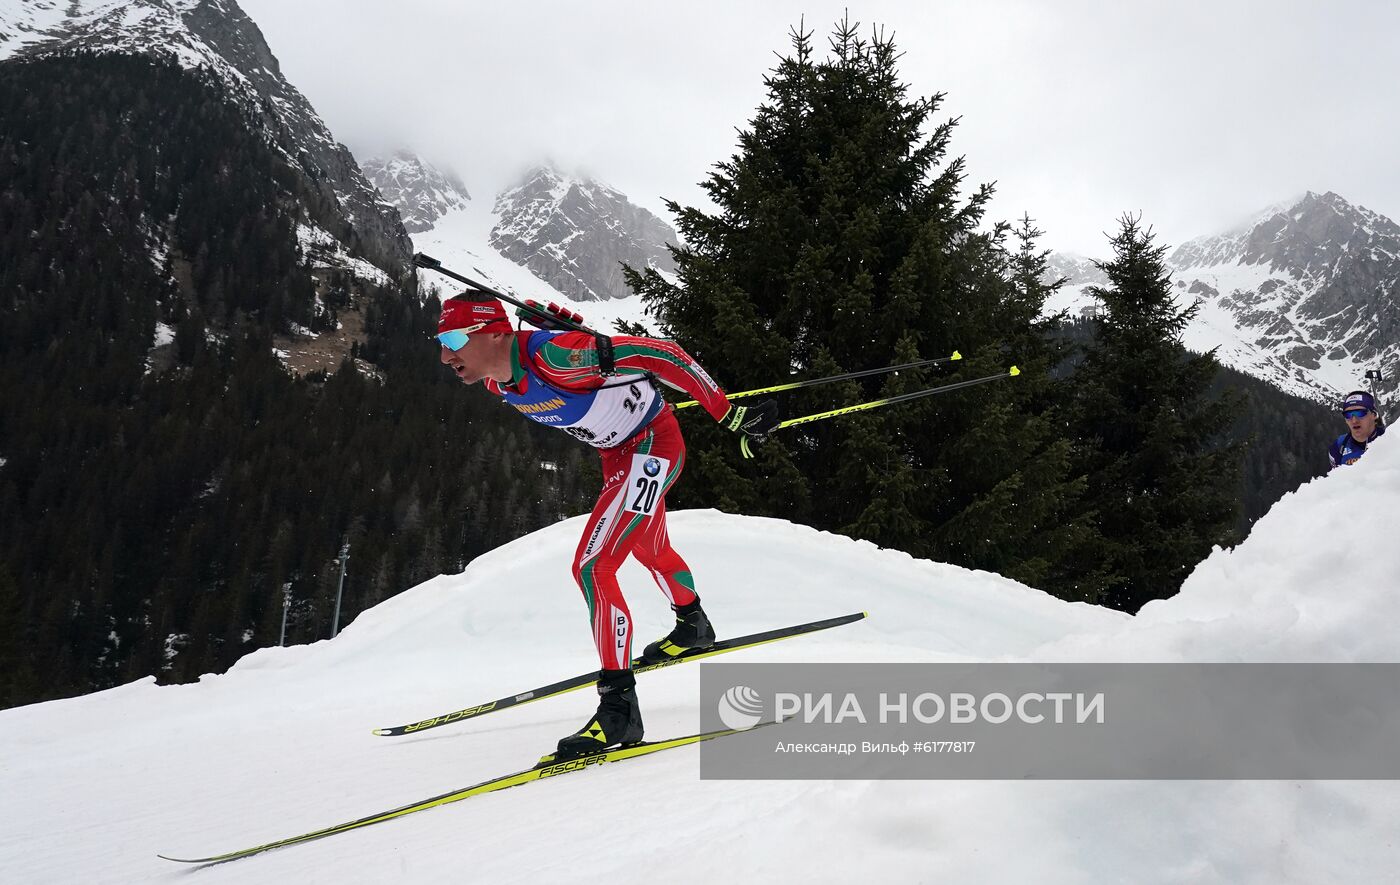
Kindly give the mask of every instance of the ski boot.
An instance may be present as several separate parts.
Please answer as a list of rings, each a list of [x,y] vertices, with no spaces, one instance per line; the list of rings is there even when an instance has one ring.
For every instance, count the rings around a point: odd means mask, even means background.
[[[643,664],[653,664],[668,661],[690,649],[711,647],[715,642],[716,635],[697,597],[692,603],[681,607],[671,606],[676,615],[676,626],[667,636],[646,646],[641,657]]]
[[[596,754],[618,745],[629,745],[641,742],[643,735],[643,724],[635,689],[635,678],[631,670],[602,670],[597,685],[600,701],[596,713],[583,728],[559,741],[553,761],[561,761]]]

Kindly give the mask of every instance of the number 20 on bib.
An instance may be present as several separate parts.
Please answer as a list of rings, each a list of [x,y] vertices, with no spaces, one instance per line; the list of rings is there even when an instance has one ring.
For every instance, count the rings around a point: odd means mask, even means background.
[[[626,511],[635,514],[649,516],[654,512],[663,492],[669,471],[669,460],[651,455],[637,453],[633,458],[625,487]]]

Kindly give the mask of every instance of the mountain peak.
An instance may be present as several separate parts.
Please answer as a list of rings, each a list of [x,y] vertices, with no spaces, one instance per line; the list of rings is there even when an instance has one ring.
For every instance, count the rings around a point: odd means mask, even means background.
[[[338,144],[306,98],[282,76],[279,64],[258,28],[233,0],[0,0],[0,59],[113,53],[152,57],[213,78],[228,89],[232,101],[294,169],[302,170],[308,182],[341,217],[330,232],[341,242],[358,250],[383,269],[406,263],[412,248],[393,208],[374,192],[345,148]]]
[[[589,177],[562,171],[550,165],[538,165],[529,170],[519,183],[498,195],[494,209],[498,221],[490,233],[490,244],[508,259],[523,265],[573,299],[581,301],[596,301],[629,296],[619,263],[641,268],[650,267],[669,273],[675,268],[668,246],[677,240],[674,230],[650,212],[631,203],[620,191]]]
[[[1238,368],[1267,377],[1284,387],[1297,389],[1300,384],[1326,398],[1357,385],[1365,369],[1390,363],[1400,351],[1392,331],[1400,322],[1400,225],[1331,191],[1308,193],[1254,214],[1252,222],[1222,234],[1194,239],[1177,248],[1169,261],[1177,287],[1186,295],[1202,297],[1215,326],[1234,325],[1241,357],[1232,363]]]
[[[450,211],[462,208],[471,200],[470,194],[459,176],[450,170],[441,169],[405,149],[398,149],[388,158],[372,158],[363,162],[362,167],[368,179],[389,202],[397,206],[406,230],[411,234],[429,230]]]
[[[1196,238],[1182,244],[1171,256],[1170,263],[1176,269],[1206,268],[1240,264],[1267,264],[1271,269],[1299,279],[1329,274],[1342,262],[1368,254],[1374,247],[1387,254],[1394,253],[1400,245],[1400,227],[1386,217],[1350,202],[1337,193],[1307,191],[1300,197],[1271,206],[1254,214],[1249,221],[1224,233]]]
[[[31,0],[0,0],[0,58],[49,56],[73,52],[100,53],[111,52],[152,56],[173,61],[187,69],[207,68],[241,94],[256,90],[252,76],[263,74],[280,79],[280,69],[260,31],[232,0]]]
[[[1097,265],[1093,259],[1071,252],[1052,252],[1047,259],[1047,272],[1044,279],[1047,284],[1063,279],[1067,287],[1091,285],[1103,286],[1108,284],[1107,276]]]

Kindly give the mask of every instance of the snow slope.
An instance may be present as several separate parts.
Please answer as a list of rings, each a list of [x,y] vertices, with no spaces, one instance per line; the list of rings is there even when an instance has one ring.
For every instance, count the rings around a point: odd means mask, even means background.
[[[588,669],[594,658],[582,603],[567,574],[581,521],[574,518],[479,557],[462,575],[437,577],[361,615],[335,641],[252,653],[228,673],[185,686],[157,687],[148,680],[86,697],[0,712],[0,882],[175,882],[192,874],[153,856],[216,853],[316,829],[523,768],[589,715],[594,699],[582,692],[412,737],[374,738],[371,727],[409,721]],[[617,767],[468,800],[390,823],[198,872],[198,882],[594,881],[611,882],[805,881],[1074,883],[1123,882],[1317,883],[1393,881],[1400,786],[1386,782],[701,782],[695,750],[682,750]],[[1399,660],[1400,550],[1380,521],[1363,518],[1400,504],[1400,448],[1380,444],[1357,464],[1310,483],[1278,503],[1240,547],[1209,556],[1174,599],[1151,604],[1136,618],[1057,600],[998,576],[924,561],[785,522],[698,511],[675,513],[672,535],[689,560],[722,635],[866,609],[869,621],[743,653],[747,660],[827,661],[974,660]],[[698,666],[642,676],[640,691],[649,734],[658,737],[695,729]],[[629,563],[622,576],[642,638],[665,632],[669,613],[644,571]]]

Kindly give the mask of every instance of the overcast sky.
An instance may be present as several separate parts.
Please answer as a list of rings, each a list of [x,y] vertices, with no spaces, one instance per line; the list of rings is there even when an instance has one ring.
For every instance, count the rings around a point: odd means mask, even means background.
[[[290,81],[310,99],[338,138],[362,157],[404,146],[460,172],[476,199],[490,199],[507,179],[541,158],[595,175],[668,220],[661,199],[708,206],[697,183],[736,148],[736,134],[764,98],[763,78],[789,46],[788,29],[804,19],[823,51],[833,23],[843,16],[894,33],[911,93],[947,92],[942,117],[960,116],[951,151],[966,156],[970,183],[996,181],[995,219],[1031,214],[1046,232],[1045,245],[1099,257],[1119,214],[1140,211],[1167,245],[1230,227],[1262,208],[1308,190],[1329,191],[1400,220],[1400,177],[1396,170],[1400,71],[1400,4],[1388,2],[1130,2],[1103,0],[1024,2],[788,2],[456,2],[433,0],[238,0],[262,30]]]

